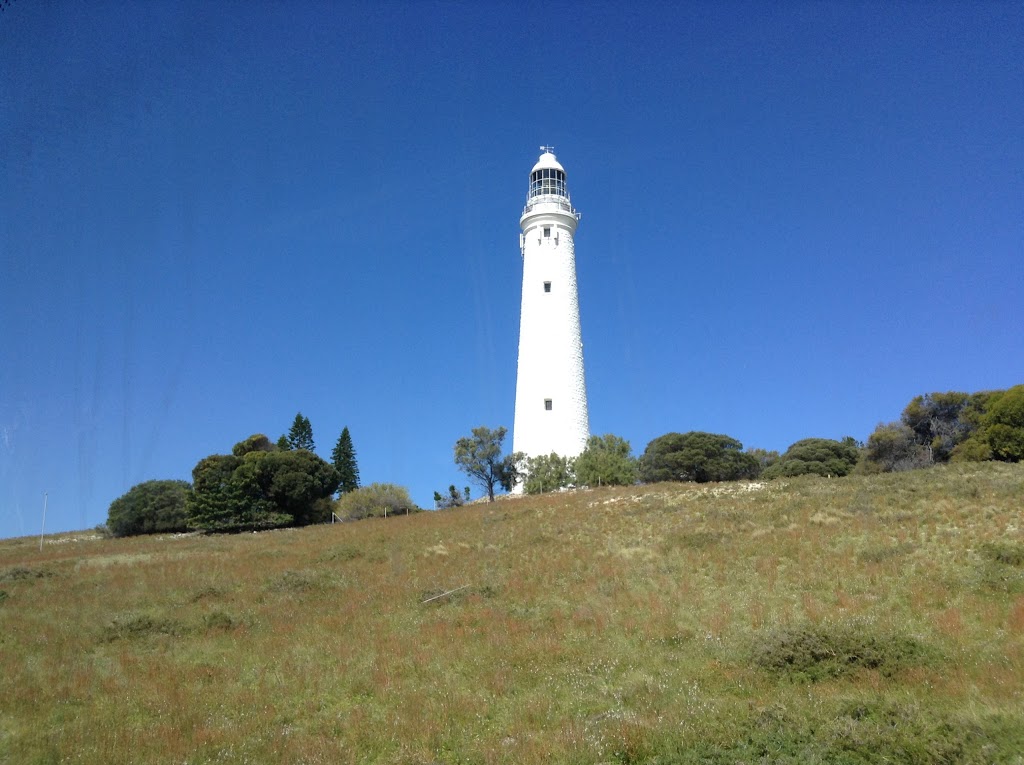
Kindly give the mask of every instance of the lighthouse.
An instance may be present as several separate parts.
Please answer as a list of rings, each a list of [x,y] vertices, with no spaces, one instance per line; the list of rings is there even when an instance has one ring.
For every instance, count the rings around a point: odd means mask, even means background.
[[[575,260],[574,236],[581,216],[571,204],[564,170],[550,147],[542,146],[540,158],[531,170],[528,196],[520,221],[520,246],[523,262],[523,273],[517,379],[512,449],[531,457],[555,454],[566,457],[576,457],[584,450],[589,434],[589,425]]]

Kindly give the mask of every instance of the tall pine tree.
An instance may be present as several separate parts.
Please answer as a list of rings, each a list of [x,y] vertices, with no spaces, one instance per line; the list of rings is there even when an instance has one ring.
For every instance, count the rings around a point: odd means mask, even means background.
[[[333,464],[341,478],[338,491],[342,494],[349,492],[359,487],[359,473],[357,465],[355,452],[349,430],[346,425],[341,433],[332,453]]]
[[[310,421],[299,412],[296,416],[286,438],[289,448],[292,450],[304,449],[311,452],[315,452],[315,446],[313,438],[313,433]]]

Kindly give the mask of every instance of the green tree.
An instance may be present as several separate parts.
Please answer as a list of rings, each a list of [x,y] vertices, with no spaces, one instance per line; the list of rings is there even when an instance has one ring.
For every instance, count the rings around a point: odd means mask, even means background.
[[[454,448],[454,460],[456,465],[487,492],[489,502],[494,502],[494,489],[499,486],[509,492],[519,477],[518,467],[523,458],[521,454],[502,455],[502,446],[507,430],[501,426],[493,430],[480,425],[472,430],[472,436],[458,439]]]
[[[343,494],[359,488],[359,474],[354,447],[347,425],[342,431],[332,452],[332,462],[340,477],[339,492]]]
[[[212,455],[201,460],[193,470],[193,490],[189,496],[187,510],[191,526],[208,531],[223,531],[252,530],[323,522],[329,519],[331,507],[328,499],[338,486],[338,475],[332,466],[308,450],[268,451],[259,448],[248,450],[252,444],[270,444],[263,436],[254,436],[235,445],[232,455]]]
[[[992,453],[994,459],[1011,462],[1019,462],[1024,460],[1024,385],[1017,385],[992,397],[989,403],[988,410],[982,419],[985,439]]]
[[[879,424],[868,439],[859,468],[864,473],[888,472],[897,472],[926,467],[932,463],[930,447],[917,443],[915,432],[908,426],[900,422]]]
[[[453,483],[448,489],[448,494],[444,496],[438,492],[434,492],[435,509],[449,509],[462,506],[468,500],[468,496],[464,498],[459,492]]]
[[[145,534],[182,532],[189,530],[185,504],[191,487],[187,482],[179,480],[152,480],[135,485],[126,493],[112,502],[108,511],[107,527],[113,536],[120,537]]]
[[[712,481],[725,481],[756,477],[760,471],[756,458],[743,452],[742,443],[728,436],[703,432],[689,432],[684,434],[669,433],[652,440],[639,460],[639,476],[641,481],[648,483],[663,481],[691,481],[700,483]]]
[[[750,448],[745,452],[755,459],[758,465],[761,474],[776,462],[780,456],[778,452],[774,450],[766,450],[762,448]]]
[[[934,462],[948,462],[954,448],[969,437],[977,426],[977,418],[973,416],[977,401],[976,397],[966,393],[951,391],[944,393],[935,392],[918,396],[911,400],[901,415],[901,422],[915,432],[915,442],[931,450],[931,457]]]
[[[577,485],[593,487],[616,485],[633,485],[637,479],[637,469],[636,460],[632,457],[630,442],[612,434],[606,434],[602,436],[590,435],[585,449],[575,460],[574,465]]]
[[[255,434],[233,446],[232,453],[234,456],[241,457],[248,453],[256,451],[265,452],[278,451],[278,446],[270,442],[269,438],[263,434]]]
[[[312,427],[309,419],[305,417],[300,412],[297,413],[292,425],[287,435],[287,441],[289,448],[293,450],[304,449],[311,452],[315,452],[315,446]]]
[[[335,502],[335,514],[346,520],[359,520],[372,517],[397,516],[420,512],[404,487],[388,483],[373,483],[341,495]]]
[[[786,476],[787,477],[808,474],[815,474],[823,476],[846,476],[854,469],[859,459],[859,451],[853,439],[846,439],[842,442],[830,439],[811,438],[798,441],[791,445],[781,457],[763,471],[762,476],[768,479]]]
[[[536,494],[553,491],[570,486],[574,481],[573,461],[566,457],[553,453],[529,458],[525,462],[525,470],[524,491],[528,494]]]
[[[291,449],[288,439],[287,435],[283,434],[279,437],[276,443],[276,447],[281,451],[286,451]]]

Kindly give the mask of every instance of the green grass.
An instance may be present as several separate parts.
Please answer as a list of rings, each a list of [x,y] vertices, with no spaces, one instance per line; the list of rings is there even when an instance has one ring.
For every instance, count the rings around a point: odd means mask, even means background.
[[[947,467],[896,475],[786,479],[766,484],[662,484],[511,499],[438,513],[256,534],[107,539],[78,534],[50,538],[40,553],[37,539],[0,540],[0,763],[491,763],[1024,763],[1024,466],[985,464]]]

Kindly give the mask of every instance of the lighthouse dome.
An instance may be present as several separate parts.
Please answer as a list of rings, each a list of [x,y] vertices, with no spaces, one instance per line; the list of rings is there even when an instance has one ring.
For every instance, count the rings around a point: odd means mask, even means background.
[[[544,151],[537,162],[533,167],[530,174],[542,169],[556,169],[564,173],[564,169],[551,151]]]

